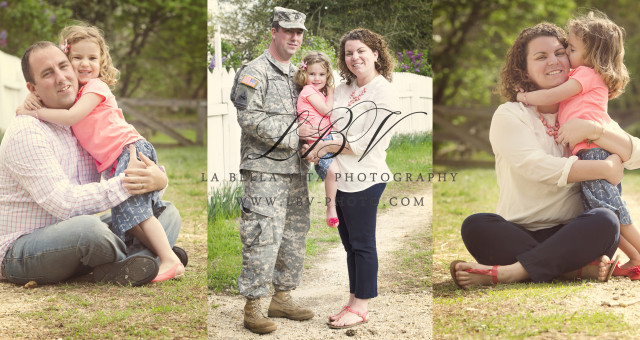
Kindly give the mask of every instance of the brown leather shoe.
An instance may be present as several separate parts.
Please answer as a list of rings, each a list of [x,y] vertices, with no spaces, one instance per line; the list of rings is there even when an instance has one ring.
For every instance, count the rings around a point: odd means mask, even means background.
[[[290,291],[277,291],[272,298],[268,311],[268,317],[280,317],[298,321],[307,320],[313,318],[314,314],[310,309],[304,308],[299,306],[295,303],[290,295]]]
[[[259,334],[264,334],[269,333],[275,331],[277,327],[275,323],[268,318],[264,316],[261,309],[260,302],[260,298],[252,299],[247,298],[246,303],[244,309],[244,327],[253,332]]]

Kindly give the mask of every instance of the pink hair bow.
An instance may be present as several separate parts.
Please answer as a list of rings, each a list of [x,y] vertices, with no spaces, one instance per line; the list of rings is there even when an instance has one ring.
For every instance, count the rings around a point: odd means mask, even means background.
[[[307,63],[303,60],[301,60],[299,68],[302,70],[306,70],[307,67]]]
[[[60,45],[61,51],[62,49],[65,54],[68,54],[70,46],[67,39],[65,39],[64,44],[62,44]]]

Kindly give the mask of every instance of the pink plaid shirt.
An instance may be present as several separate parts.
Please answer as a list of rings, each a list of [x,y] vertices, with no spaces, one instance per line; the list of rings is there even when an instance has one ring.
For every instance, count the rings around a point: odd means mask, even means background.
[[[93,214],[112,208],[131,196],[122,185],[121,177],[116,177],[106,181],[100,181],[93,158],[79,145],[70,128],[38,120],[28,116],[18,116],[5,133],[0,146],[0,265],[8,249],[16,239],[37,229],[80,215]]]

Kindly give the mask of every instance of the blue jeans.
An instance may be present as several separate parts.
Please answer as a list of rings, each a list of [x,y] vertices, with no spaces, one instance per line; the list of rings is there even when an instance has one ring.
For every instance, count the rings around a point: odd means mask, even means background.
[[[155,257],[153,253],[145,247],[135,238],[129,238],[124,242],[109,230],[108,224],[111,220],[111,213],[101,216],[85,215],[77,216],[61,222],[41,228],[31,233],[18,238],[8,250],[2,263],[2,274],[8,281],[18,284],[24,284],[30,281],[35,281],[40,284],[48,284],[61,282],[77,275],[90,272],[92,268],[107,263],[117,262],[134,255],[144,255]],[[164,228],[171,246],[175,245],[180,229],[181,219],[177,209],[170,202],[166,202],[167,208],[158,218]]]
[[[621,196],[621,183],[616,186],[603,179],[596,180],[584,181],[580,182],[582,190],[583,203],[585,210],[588,210],[600,207],[606,208],[616,213],[621,225],[630,225],[632,221],[627,204]],[[589,149],[581,150],[578,154],[579,159],[584,160],[603,160],[612,154],[602,148],[593,148]]]
[[[142,222],[152,217],[158,217],[164,211],[165,207],[159,196],[158,191],[154,191],[143,194],[134,195],[111,209],[111,215],[115,223],[109,223],[110,230],[126,242],[125,233]],[[156,152],[152,144],[145,140],[139,140],[133,143],[136,149],[136,154],[143,154],[157,164],[157,157]],[[130,161],[129,144],[123,148],[121,155],[118,158],[114,176],[116,176],[124,172]]]

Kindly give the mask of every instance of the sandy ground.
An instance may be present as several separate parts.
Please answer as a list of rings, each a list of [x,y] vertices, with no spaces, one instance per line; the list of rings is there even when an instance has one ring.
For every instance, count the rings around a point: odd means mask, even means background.
[[[632,281],[628,278],[624,277],[613,277],[610,281],[604,284],[595,283],[591,284],[589,288],[583,291],[572,300],[566,302],[566,306],[569,310],[573,310],[581,308],[589,308],[594,306],[616,314],[621,315],[622,319],[633,328],[640,326],[640,281]],[[630,211],[630,214],[635,222],[636,226],[640,226],[640,195],[634,194],[624,196]],[[615,255],[619,255],[620,263],[623,264],[629,259],[618,249]],[[640,332],[634,331],[635,336],[640,336]]]
[[[397,207],[386,211],[378,216],[377,231],[377,240],[379,263],[379,296],[369,302],[369,322],[348,330],[334,330],[327,327],[326,322],[329,315],[338,311],[348,298],[348,280],[344,249],[339,244],[319,255],[309,269],[305,270],[302,283],[292,294],[300,303],[311,308],[317,314],[312,320],[300,322],[279,318],[275,320],[279,328],[271,334],[258,336],[243,328],[243,314],[244,298],[241,296],[209,295],[209,339],[332,339],[350,336],[360,339],[430,339],[432,335],[432,292],[405,293],[395,287],[394,275],[399,269],[394,267],[393,251],[401,248],[404,239],[408,236],[431,227],[432,207],[432,193],[430,187],[414,196],[424,198],[424,207]],[[270,299],[263,299],[262,305],[265,313]]]

